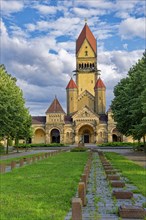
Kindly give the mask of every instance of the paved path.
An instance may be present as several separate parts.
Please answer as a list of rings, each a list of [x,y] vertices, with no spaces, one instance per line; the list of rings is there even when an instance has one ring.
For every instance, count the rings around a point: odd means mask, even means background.
[[[140,194],[133,194],[133,199],[113,199],[112,194],[113,190],[132,191],[138,189],[133,185],[128,183],[128,180],[125,178],[119,173],[118,174],[120,175],[120,179],[126,183],[126,186],[123,188],[119,188],[119,189],[111,187],[106,177],[106,175],[103,166],[99,157],[98,153],[94,152],[96,153],[93,153],[93,157],[91,169],[88,183],[87,188],[87,192],[86,196],[87,200],[87,204],[84,208],[83,206],[82,214],[83,220],[114,220],[119,220],[118,211],[118,207],[124,204],[125,205],[130,205],[141,206],[142,208],[142,204],[146,201],[146,197],[145,197]],[[71,210],[70,210],[65,219],[66,220],[70,220],[72,215]],[[131,220],[127,218],[123,220]],[[78,196],[78,194],[75,195]]]
[[[4,160],[14,158],[23,157],[21,156],[31,155],[39,153],[45,153],[53,151],[49,149],[50,150],[32,150],[25,152],[27,151],[22,151],[18,153],[16,152],[11,153],[7,155],[0,156],[0,160]]]

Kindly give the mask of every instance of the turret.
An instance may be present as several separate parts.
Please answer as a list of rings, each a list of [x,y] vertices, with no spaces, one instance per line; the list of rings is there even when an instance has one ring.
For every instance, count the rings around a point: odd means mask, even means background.
[[[95,92],[95,112],[98,114],[105,114],[106,108],[106,99],[105,95],[106,91],[106,88],[103,82],[100,77],[99,78],[96,83],[94,88]]]
[[[77,103],[78,93],[78,89],[76,84],[72,78],[71,79],[68,84],[66,88],[67,96],[67,113],[68,115],[72,113],[77,111]]]

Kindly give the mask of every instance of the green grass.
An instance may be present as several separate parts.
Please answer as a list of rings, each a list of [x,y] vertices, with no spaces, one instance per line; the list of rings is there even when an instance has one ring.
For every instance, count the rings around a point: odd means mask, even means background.
[[[1,219],[6,220],[12,219],[13,220],[63,220],[65,217],[71,206],[71,200],[75,195],[80,177],[82,173],[87,160],[87,153],[77,153],[65,152],[38,162],[34,164],[17,169],[15,169],[9,173],[1,174]]]
[[[122,171],[123,176],[127,177],[133,185],[137,186],[138,190],[136,191],[146,196],[146,169],[134,163],[133,161],[129,160],[123,156],[120,155],[116,153],[106,152],[105,155],[111,162],[114,166]]]

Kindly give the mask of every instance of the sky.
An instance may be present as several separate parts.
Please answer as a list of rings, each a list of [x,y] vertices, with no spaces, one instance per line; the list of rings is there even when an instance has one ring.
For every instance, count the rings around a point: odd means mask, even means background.
[[[76,41],[85,24],[85,17],[87,20],[87,24],[97,40],[97,47],[98,53],[97,62],[98,68],[101,72],[100,76],[106,86],[106,95],[107,111],[114,96],[113,91],[114,86],[123,78],[127,75],[128,71],[141,57],[146,47],[145,42],[146,28],[145,24],[146,4],[145,0],[59,0],[1,0],[1,31],[0,50],[1,54],[0,63],[4,64],[8,72],[17,79],[17,85],[22,89],[26,104],[30,111],[31,115],[44,115],[47,109],[56,95],[65,111],[66,111],[66,87],[71,77],[75,79],[72,72],[76,69],[76,59],[75,55]]]

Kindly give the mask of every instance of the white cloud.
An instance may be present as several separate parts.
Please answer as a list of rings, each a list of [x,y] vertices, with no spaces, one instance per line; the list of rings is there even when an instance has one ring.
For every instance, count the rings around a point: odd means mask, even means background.
[[[11,14],[12,13],[20,11],[23,9],[24,5],[23,1],[19,0],[21,1],[13,0],[2,0],[1,3],[1,8],[2,14],[7,16]]]
[[[55,14],[57,10],[57,7],[52,6],[42,5],[39,4],[33,7],[38,10],[41,14]]]
[[[146,22],[145,18],[135,18],[131,17],[121,22],[121,24],[119,26],[119,34],[122,35],[122,38],[125,39],[136,37],[138,37],[145,38],[146,28],[145,26]]]

